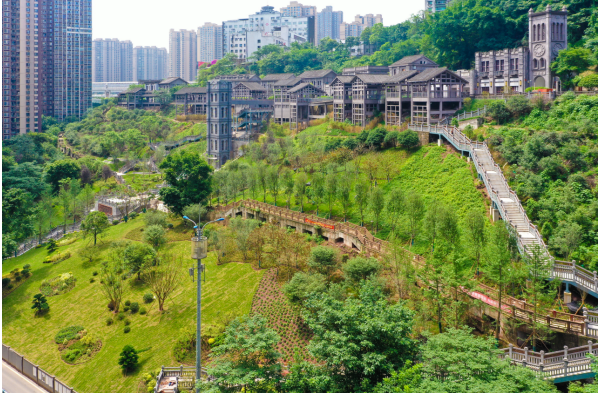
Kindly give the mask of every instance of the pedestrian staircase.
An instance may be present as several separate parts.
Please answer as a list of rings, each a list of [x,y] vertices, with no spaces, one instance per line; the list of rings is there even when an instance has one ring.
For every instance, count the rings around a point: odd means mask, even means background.
[[[501,169],[495,161],[486,143],[471,140],[467,137],[456,127],[447,125],[434,125],[412,124],[408,127],[415,131],[427,132],[445,139],[460,152],[471,157],[475,165],[479,178],[484,182],[494,209],[497,209],[502,219],[512,227],[515,233],[519,250],[522,255],[529,258],[537,258],[548,263],[548,277],[556,278],[573,285],[596,297],[598,296],[598,285],[597,274],[580,267],[565,269],[565,262],[557,263],[551,255],[537,227],[529,219],[517,195],[510,187]]]

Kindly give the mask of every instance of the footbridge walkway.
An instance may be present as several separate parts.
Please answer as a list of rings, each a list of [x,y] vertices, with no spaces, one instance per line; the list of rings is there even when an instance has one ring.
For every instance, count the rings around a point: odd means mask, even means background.
[[[389,243],[372,235],[368,229],[348,222],[340,222],[267,204],[253,200],[248,199],[232,203],[226,206],[221,206],[216,209],[219,215],[223,217],[233,217],[252,218],[270,222],[285,228],[290,228],[299,232],[313,234],[319,231],[326,240],[337,243],[341,243],[371,256],[380,257],[387,253],[390,247]],[[555,311],[548,315],[534,314],[533,305],[518,299],[503,295],[502,300],[502,312],[505,317],[516,319],[529,324],[533,323],[534,319],[539,323],[545,324],[554,331],[585,337],[598,338],[597,311],[590,311],[583,316]],[[497,299],[497,292],[493,289],[480,283],[476,291],[466,293],[472,298],[483,301],[485,305],[482,312],[494,318],[497,316],[497,302],[492,299]],[[425,261],[423,257],[412,254],[414,263],[420,265]],[[560,270],[567,262],[559,262],[558,266]]]
[[[531,256],[535,253],[541,253],[543,257],[549,260],[553,260],[537,227],[529,219],[517,195],[510,187],[501,169],[495,161],[486,143],[470,140],[457,127],[445,125],[444,126],[412,124],[408,127],[414,131],[425,132],[439,136],[439,144],[443,137],[457,150],[472,159],[475,165],[478,175],[485,185],[489,196],[492,202],[492,208],[498,212],[503,220],[512,227],[517,235],[517,242],[519,250],[523,255]],[[597,298],[598,294],[598,281],[597,272],[591,272],[572,263],[564,262],[555,262],[551,273],[552,277],[574,286]]]

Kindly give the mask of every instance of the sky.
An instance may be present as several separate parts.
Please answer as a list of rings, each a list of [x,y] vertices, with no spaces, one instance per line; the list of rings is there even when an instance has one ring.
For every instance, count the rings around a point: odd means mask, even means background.
[[[259,11],[262,6],[271,5],[277,10],[289,4],[291,0],[264,0],[260,1],[228,0],[93,0],[92,16],[93,20],[93,38],[116,38],[120,40],[131,40],[134,46],[155,46],[168,48],[168,33],[170,29],[191,29],[195,30],[206,22],[219,23],[227,20],[245,18]],[[319,13],[325,6],[332,6],[334,11],[344,11],[344,22],[352,22],[356,14],[382,14],[384,25],[388,26],[402,22],[423,9],[424,0],[401,0],[392,2],[391,0],[305,0],[298,3],[316,6]]]

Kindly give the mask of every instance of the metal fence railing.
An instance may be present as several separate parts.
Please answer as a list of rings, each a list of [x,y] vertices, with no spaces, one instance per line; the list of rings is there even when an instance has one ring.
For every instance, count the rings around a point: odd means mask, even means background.
[[[54,376],[33,363],[15,351],[9,346],[2,344],[2,359],[22,374],[47,391],[53,393],[77,393],[75,390],[59,380]]]

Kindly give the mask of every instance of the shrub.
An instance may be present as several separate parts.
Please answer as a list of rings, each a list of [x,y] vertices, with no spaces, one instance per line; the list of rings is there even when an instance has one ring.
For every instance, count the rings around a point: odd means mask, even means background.
[[[29,270],[28,269],[24,269],[21,273],[22,274],[24,278],[28,278],[31,274]]]
[[[130,300],[126,300],[124,304],[126,305],[124,306],[130,306],[131,302]]]
[[[118,225],[119,224],[119,220],[113,220],[112,223],[112,225]]]
[[[168,223],[167,226],[168,229],[172,229],[174,226],[172,223]]]
[[[129,215],[129,219],[135,219],[138,215],[138,213],[134,211],[135,212],[131,212]]]
[[[419,139],[418,134],[414,131],[410,130],[406,130],[406,131],[399,133],[397,140],[399,145],[406,149],[411,149],[419,145]]]
[[[113,301],[110,301],[107,306],[110,311],[114,311],[115,309],[115,305]]]
[[[90,347],[96,344],[97,340],[98,341],[96,337],[95,337],[91,334],[87,333],[89,334],[84,335],[80,340],[81,344],[86,347]]]
[[[132,302],[130,306],[130,310],[132,313],[136,313],[138,312],[140,308],[139,303],[135,302]]]
[[[144,303],[151,303],[153,301],[154,297],[152,293],[147,293],[143,295],[143,299]]]
[[[128,319],[125,319],[124,322],[125,326],[129,326],[131,323],[132,322]]]
[[[71,257],[71,252],[66,252],[68,253],[59,253],[56,255],[46,257],[43,263],[57,263],[67,259]]]
[[[108,317],[106,320],[106,325],[109,326],[113,324],[114,320],[112,318]]]
[[[10,283],[7,287],[8,291],[9,290],[13,289],[14,286],[11,284]]]
[[[53,253],[58,247],[56,242],[54,239],[50,239],[48,242],[47,249],[49,253]]]
[[[27,264],[23,266],[23,270],[29,270],[31,266],[30,264]]]
[[[132,329],[128,326],[125,326],[124,331],[124,333],[129,333],[131,330]]]
[[[125,315],[124,312],[119,312],[117,315],[117,319],[120,321],[124,319],[125,319]]]
[[[74,325],[62,329],[57,333],[54,339],[57,344],[62,344],[65,340],[68,341],[75,339],[78,337],[78,333],[84,329],[82,326],[78,325]]]
[[[94,283],[95,281],[95,280],[92,276],[89,280],[90,283]]]
[[[128,306],[124,306],[123,309],[124,312],[128,312],[130,309],[130,307]]]
[[[146,226],[152,226],[157,225],[161,227],[167,227],[167,215],[166,213],[155,210],[151,210],[144,214],[144,220],[146,224]]]
[[[10,285],[11,279],[7,277],[2,279],[2,287],[6,287]],[[146,300],[145,297],[147,295],[144,295],[144,300]]]
[[[147,243],[154,247],[154,249],[157,249],[166,242],[165,233],[164,229],[161,226],[155,225],[153,226],[149,226],[144,233],[143,240]]]
[[[96,272],[95,270],[92,274],[93,276],[97,276],[98,274],[97,270]]]
[[[148,312],[147,311],[145,307],[141,307],[139,311],[139,314],[144,315]]]
[[[138,364],[138,356],[137,352],[132,345],[126,345],[123,349],[120,355],[118,363],[125,372],[135,369]],[[125,332],[129,332],[129,327],[125,327]]]

